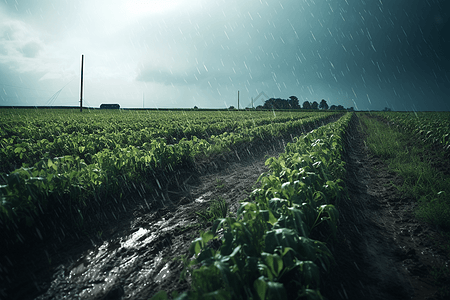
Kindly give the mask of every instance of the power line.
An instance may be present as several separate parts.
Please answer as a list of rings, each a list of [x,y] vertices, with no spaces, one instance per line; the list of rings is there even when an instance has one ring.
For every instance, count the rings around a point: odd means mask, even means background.
[[[54,94],[53,93],[52,97],[48,100],[46,105],[48,106],[52,106],[58,97],[60,93],[66,86],[72,82],[75,78],[72,79],[72,80],[65,85],[59,90]]]
[[[17,86],[6,84],[0,83],[1,86],[5,86],[10,87],[22,89],[32,90],[39,91],[51,92],[52,91],[48,90],[37,89],[25,87]]]

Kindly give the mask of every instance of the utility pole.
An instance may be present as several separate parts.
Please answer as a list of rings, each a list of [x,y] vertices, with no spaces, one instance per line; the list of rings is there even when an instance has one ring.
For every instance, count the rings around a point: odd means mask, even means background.
[[[83,74],[84,58],[84,54],[82,54],[81,65],[81,81],[80,98],[80,112],[82,112],[82,108],[83,102],[82,103],[83,95]]]
[[[238,111],[239,109],[239,89],[238,91]]]

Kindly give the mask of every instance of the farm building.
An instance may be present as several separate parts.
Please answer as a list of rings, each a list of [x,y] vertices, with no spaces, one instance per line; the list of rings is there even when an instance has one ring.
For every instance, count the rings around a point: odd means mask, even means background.
[[[120,105],[118,104],[101,104],[100,107],[100,109],[120,109]]]

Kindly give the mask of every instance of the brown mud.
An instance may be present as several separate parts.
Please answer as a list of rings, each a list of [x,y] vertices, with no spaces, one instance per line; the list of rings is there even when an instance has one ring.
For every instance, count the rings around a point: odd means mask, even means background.
[[[239,202],[245,199],[252,190],[260,174],[266,171],[265,158],[279,155],[289,139],[268,141],[266,145],[255,145],[250,148],[237,149],[227,156],[219,155],[196,166],[195,170],[180,170],[161,184],[160,191],[152,194],[139,193],[139,200],[132,199],[114,214],[114,222],[110,222],[100,230],[81,232],[78,237],[67,236],[57,242],[50,239],[29,244],[29,248],[2,258],[0,293],[0,299],[147,299],[160,290],[181,292],[189,289],[189,283],[179,278],[184,265],[180,257],[187,256],[191,241],[198,237],[199,230],[207,230],[208,224],[201,224],[196,212],[204,211],[213,200],[226,199],[231,212],[236,212]],[[371,156],[364,142],[364,135],[355,116],[348,133],[346,151],[347,175],[346,181],[350,198],[337,204],[340,214],[337,240],[330,244],[336,263],[322,281],[322,293],[329,299],[437,299],[437,289],[432,274],[434,266],[448,266],[448,258],[438,245],[441,238],[436,229],[415,219],[413,215],[414,200],[402,197],[392,185],[401,181],[395,174],[390,173],[380,160]],[[158,200],[166,206],[156,208],[151,204]]]

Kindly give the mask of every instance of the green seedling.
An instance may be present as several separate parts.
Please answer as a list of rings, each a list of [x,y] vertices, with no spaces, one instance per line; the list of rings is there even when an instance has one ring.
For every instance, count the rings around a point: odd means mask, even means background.
[[[196,213],[204,227],[210,226],[214,221],[215,220],[219,218],[224,218],[227,216],[228,210],[228,204],[225,199],[220,198],[217,200],[212,200],[211,204],[210,204],[209,208],[204,211],[200,212],[196,212]]]

